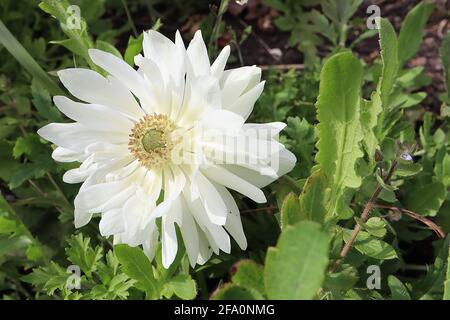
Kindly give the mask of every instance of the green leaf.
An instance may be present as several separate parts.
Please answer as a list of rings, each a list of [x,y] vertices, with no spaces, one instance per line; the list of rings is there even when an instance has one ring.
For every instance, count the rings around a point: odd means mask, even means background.
[[[101,40],[97,40],[96,43],[97,50],[98,49],[107,52],[108,52],[116,56],[121,59],[122,59],[122,55],[121,54],[114,46],[107,42]]]
[[[131,278],[137,281],[136,286],[146,292],[148,298],[157,298],[158,294],[156,281],[153,274],[153,269],[152,265],[141,249],[137,247],[131,247],[125,244],[121,244],[114,247],[114,252],[122,265],[123,271],[126,274]]]
[[[355,218],[356,222],[360,224],[369,234],[374,236],[378,238],[383,238],[386,234],[386,225],[385,221],[378,217],[370,217],[364,224],[359,218]]]
[[[365,255],[380,260],[386,260],[393,259],[398,257],[396,251],[392,246],[387,243],[372,236],[368,233],[364,231],[360,231],[354,243],[354,247],[360,252]],[[352,233],[352,230],[344,229],[344,241],[347,243]]]
[[[380,27],[379,31],[380,35],[380,41],[381,57],[383,65],[382,72],[379,89],[381,94],[381,97],[383,108],[387,109],[387,100],[391,93],[395,83],[399,67],[398,56],[398,44],[396,32],[390,22],[386,19],[382,18],[380,21]]]
[[[129,65],[134,66],[134,57],[139,54],[142,50],[143,32],[142,35],[141,33],[137,39],[132,36],[131,35],[128,41],[128,45],[124,55],[125,60]]]
[[[74,12],[68,10],[70,3],[66,0],[42,0],[39,6],[43,11],[55,17],[59,21],[62,30],[69,39],[58,43],[64,46],[75,54],[83,57],[90,67],[92,69],[96,71],[102,72],[100,68],[95,65],[90,58],[87,49],[94,48],[94,44],[87,31],[87,26],[85,21],[82,17],[82,14],[78,17],[79,21],[73,21]],[[70,27],[69,22],[76,22],[80,25],[75,27]]]
[[[264,297],[256,290],[249,288],[240,286],[236,284],[229,283],[224,285],[213,293],[210,300],[264,300]]]
[[[305,219],[305,218],[300,209],[300,205],[298,197],[292,192],[286,196],[284,200],[280,211],[281,213],[281,228],[285,229],[284,228],[290,225],[293,225],[300,221]]]
[[[425,185],[417,185],[412,189],[408,190],[407,194],[406,194],[404,203],[406,208],[419,214],[425,216],[435,216],[446,198],[447,194],[447,190],[444,184],[440,182],[435,182]]]
[[[48,90],[52,95],[62,95],[63,91],[40,66],[35,60],[28,52],[17,40],[6,27],[0,19],[0,42],[22,66]]]
[[[422,165],[419,163],[408,162],[404,161],[400,161],[397,166],[397,168],[395,172],[396,175],[402,177],[407,177],[415,175],[422,171]]]
[[[31,88],[31,93],[33,98],[32,100],[33,104],[39,113],[43,118],[52,122],[62,122],[62,118],[61,114],[57,108],[53,104],[49,93],[36,78],[33,78]]]
[[[361,107],[361,126],[364,133],[363,144],[366,152],[373,167],[374,166],[375,160],[375,153],[378,145],[378,141],[375,130],[378,122],[378,116],[382,111],[382,107],[381,96],[379,90],[373,92],[370,101],[363,100]]]
[[[336,214],[335,210],[339,199],[344,192],[345,188],[358,188],[361,183],[361,178],[357,173],[355,167],[357,160],[363,156],[359,144],[363,138],[360,120],[360,109],[361,99],[360,95],[363,70],[360,61],[349,52],[345,52],[334,55],[326,62],[321,73],[320,92],[317,104],[316,102],[319,134],[318,151],[316,159],[329,182],[331,190],[330,201],[330,210],[332,215]]]
[[[388,285],[390,289],[391,293],[391,299],[394,300],[411,300],[411,298],[407,288],[406,287],[399,279],[392,275],[388,275]]]
[[[448,31],[443,41],[442,42],[440,50],[440,55],[442,62],[444,71],[446,88],[447,96],[447,103],[450,103],[450,31]]]
[[[47,291],[47,294],[51,296],[55,293],[56,290],[59,290],[63,292],[67,290],[68,279],[72,274],[68,272],[56,263],[51,261],[49,265],[45,267],[40,267],[33,270],[33,272],[21,278],[23,281],[31,284],[35,286],[40,287]]]
[[[180,298],[186,300],[191,300],[195,298],[197,294],[197,291],[195,282],[190,275],[185,275],[181,274],[174,277],[164,284],[165,295],[168,295],[168,299],[174,294]]]
[[[398,39],[399,47],[398,55],[400,64],[402,66],[418,52],[424,35],[425,34],[424,29],[429,17],[434,9],[434,4],[430,2],[422,1],[407,14],[407,15],[402,25]]]
[[[232,276],[232,283],[236,284],[243,287],[251,288],[256,290],[262,294],[264,294],[265,290],[264,285],[264,270],[262,266],[251,260],[242,260],[233,265],[232,270],[235,270],[235,272]]]
[[[443,183],[446,187],[450,187],[450,153],[446,152],[445,148],[443,148],[437,153],[436,158],[434,171],[437,179]]]
[[[97,268],[97,263],[102,257],[102,249],[99,245],[94,249],[91,248],[90,243],[90,238],[88,237],[85,238],[80,232],[80,234],[73,236],[67,241],[69,246],[66,250],[66,254],[69,260],[76,265],[78,265],[83,272],[90,277]]]
[[[444,283],[444,292],[443,299],[446,300],[450,300],[450,247],[448,248],[449,252],[447,259],[447,264],[446,279]]]
[[[320,225],[314,222],[306,221],[302,221],[295,225],[287,227],[282,233],[278,241],[276,248],[269,248],[266,256],[264,274],[266,291],[269,299],[313,299],[325,278],[325,273],[328,261],[329,237],[327,233],[321,229]]]
[[[326,215],[326,205],[328,200],[329,194],[329,189],[327,189],[327,182],[326,178],[322,172],[320,170],[313,172],[306,182],[302,192],[299,198],[300,204],[300,209],[301,215],[307,217],[308,220],[311,220],[316,222],[323,223]]]
[[[343,265],[343,270],[337,273],[328,273],[324,283],[324,287],[331,290],[340,292],[341,290],[346,291],[350,289],[359,281],[358,274],[354,267],[347,265]]]

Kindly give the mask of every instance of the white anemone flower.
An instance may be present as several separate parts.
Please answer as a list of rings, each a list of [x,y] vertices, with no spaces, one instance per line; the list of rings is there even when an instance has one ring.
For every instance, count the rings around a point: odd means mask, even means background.
[[[69,92],[83,103],[61,96],[54,97],[54,102],[59,110],[74,121],[70,123],[50,123],[37,132],[57,146],[52,155],[53,159],[60,162],[81,162],[80,166],[65,173],[63,179],[66,183],[82,183],[74,202],[75,207],[74,218],[76,227],[85,226],[96,213],[101,216],[99,227],[102,236],[114,236],[114,243],[125,243],[131,246],[142,246],[146,255],[153,260],[159,239],[162,247],[162,262],[167,269],[174,260],[178,249],[177,224],[191,265],[204,264],[214,253],[221,251],[231,253],[230,234],[244,251],[247,245],[237,204],[228,189],[232,189],[261,204],[267,200],[260,189],[292,169],[297,159],[277,139],[277,135],[286,125],[282,123],[252,124],[245,123],[264,87],[264,82],[260,82],[261,70],[255,66],[224,70],[231,49],[226,46],[211,66],[206,47],[199,30],[186,49],[178,31],[174,42],[156,31],[144,32],[143,54],[135,57],[136,70],[121,59],[109,53],[94,49],[88,50],[91,60],[107,73],[106,77],[94,71],[81,68],[66,69],[58,72],[60,79]]]

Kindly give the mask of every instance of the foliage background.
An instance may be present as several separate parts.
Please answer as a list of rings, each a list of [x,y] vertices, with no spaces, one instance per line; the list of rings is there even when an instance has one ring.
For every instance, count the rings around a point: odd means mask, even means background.
[[[450,38],[447,34],[449,13],[446,1],[278,0],[249,0],[247,6],[239,6],[234,1],[98,0],[69,1],[80,7],[83,20],[81,30],[70,30],[59,24],[67,19],[67,1],[1,0],[0,19],[22,46],[12,41],[4,27],[0,26],[0,293],[2,299],[397,299],[450,299],[448,261],[449,241],[445,234],[450,231],[450,144],[448,122],[449,115]],[[79,186],[62,183],[62,174],[76,164],[58,164],[51,160],[52,146],[38,137],[35,131],[46,123],[65,120],[52,103],[51,96],[61,91],[55,76],[57,70],[74,66],[96,68],[86,55],[88,48],[95,47],[123,56],[131,65],[133,56],[140,51],[141,31],[156,28],[171,38],[178,28],[188,41],[196,29],[201,28],[209,44],[211,59],[229,42],[232,46],[231,67],[256,64],[262,67],[268,83],[251,116],[251,122],[283,121],[289,125],[280,138],[297,156],[298,164],[290,174],[265,189],[269,202],[260,207],[236,194],[249,244],[248,250],[242,253],[234,243],[231,255],[214,256],[206,265],[191,269],[182,249],[170,270],[163,269],[160,259],[150,263],[140,249],[122,245],[114,247],[110,240],[99,237],[97,219],[79,231],[73,228],[73,200]],[[376,3],[382,10],[381,30],[367,29],[368,6]],[[71,289],[66,285],[74,281],[66,268],[77,264],[82,270],[81,289]],[[370,266],[380,266],[382,283],[375,290],[367,287]],[[358,225],[362,228],[353,244],[350,240],[352,229]],[[339,259],[346,242],[352,244],[344,260]],[[369,202],[373,207],[368,216],[361,215]],[[375,201],[369,200],[380,189]],[[386,180],[390,167],[393,174]]]

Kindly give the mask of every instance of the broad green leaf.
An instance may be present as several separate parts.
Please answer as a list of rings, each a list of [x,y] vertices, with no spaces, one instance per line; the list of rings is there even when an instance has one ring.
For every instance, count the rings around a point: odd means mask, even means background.
[[[313,299],[325,278],[325,274],[328,263],[329,235],[317,223],[308,221],[303,221],[293,226],[288,226],[282,233],[275,248],[269,248],[266,256],[264,274],[266,292],[269,299]]]
[[[190,277],[192,276],[180,274],[170,279],[168,282],[164,283],[164,293],[169,299],[174,293],[178,297],[185,300],[191,300],[195,298],[197,294],[197,291],[195,281]]]
[[[211,300],[264,300],[264,298],[257,290],[250,288],[240,286],[236,284],[229,283],[224,285],[215,291],[211,296]]]
[[[370,217],[364,224],[359,218],[355,218],[356,222],[360,224],[369,234],[378,238],[383,238],[386,234],[386,223],[381,218],[377,217]]]
[[[411,300],[411,298],[407,288],[406,287],[399,279],[392,275],[388,275],[388,285],[390,289],[391,293],[391,299],[394,300]]]
[[[341,272],[335,273],[328,273],[324,283],[324,287],[331,290],[335,291],[339,291],[343,290],[345,291],[350,289],[357,283],[359,279],[358,274],[354,267],[347,265],[343,265]]]
[[[361,99],[360,95],[363,69],[359,60],[349,52],[333,55],[324,65],[321,73],[320,92],[317,104],[317,117],[319,121],[318,127],[319,133],[318,151],[316,159],[322,171],[328,179],[331,190],[330,199],[330,215],[336,215],[336,207],[339,199],[347,188],[358,188],[361,183],[361,178],[357,173],[355,167],[357,160],[363,156],[359,145],[363,137],[360,120],[360,109]]]
[[[364,231],[360,231],[354,243],[354,247],[360,252],[364,255],[380,260],[386,260],[393,259],[398,257],[396,251],[392,246],[387,243],[372,236],[368,233]],[[344,241],[347,243],[351,235],[352,230],[344,229]]]
[[[440,182],[435,182],[425,185],[416,185],[413,189],[409,189],[405,197],[405,208],[424,216],[435,216],[446,198],[447,194],[447,190],[445,186]]]
[[[284,199],[280,212],[281,212],[281,226],[283,229],[290,225],[293,225],[298,222],[305,219],[305,217],[302,213],[300,209],[300,205],[298,197],[294,193],[290,192]]]
[[[327,189],[327,183],[326,178],[322,172],[320,170],[313,172],[306,182],[302,192],[299,198],[301,215],[306,217],[309,220],[315,221],[323,224],[326,214],[326,205],[328,200],[329,194],[329,189]]]
[[[265,292],[264,283],[263,266],[262,266],[251,260],[243,260],[236,263],[232,268],[232,273],[234,269],[235,270],[232,276],[232,283],[245,287],[251,288],[256,290],[262,294]]]
[[[122,265],[123,271],[126,274],[131,278],[137,281],[136,286],[140,289],[146,292],[148,298],[157,298],[158,294],[156,281],[153,274],[153,269],[152,265],[141,249],[137,247],[131,247],[125,244],[121,244],[114,247],[114,252]]]
[[[429,17],[434,9],[434,4],[427,1],[422,1],[408,13],[402,25],[400,32],[398,41],[399,43],[399,49],[398,54],[400,65],[402,66],[418,52],[424,35],[425,34],[424,29]]]

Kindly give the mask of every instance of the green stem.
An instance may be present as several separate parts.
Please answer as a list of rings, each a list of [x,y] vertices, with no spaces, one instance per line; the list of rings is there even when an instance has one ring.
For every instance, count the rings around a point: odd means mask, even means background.
[[[0,42],[21,65],[34,77],[38,79],[43,86],[53,95],[62,95],[64,94],[60,87],[50,77],[39,65],[23,46],[19,42],[11,33],[0,19]]]
[[[135,25],[132,19],[128,6],[126,2],[126,0],[121,0],[123,6],[128,20],[128,22],[134,34],[135,38],[139,37],[139,35]]]

